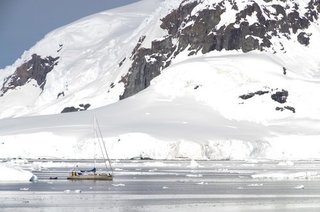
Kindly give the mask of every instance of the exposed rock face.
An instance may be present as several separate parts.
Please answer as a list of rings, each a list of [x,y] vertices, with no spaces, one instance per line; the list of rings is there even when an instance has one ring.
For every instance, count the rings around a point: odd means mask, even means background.
[[[160,74],[161,69],[168,66],[171,62],[165,62],[170,58],[174,51],[174,47],[170,38],[165,38],[167,39],[153,41],[151,49],[141,48],[133,55],[133,62],[131,67],[129,70],[128,74],[123,77],[121,81],[126,85],[126,89],[122,96],[119,98],[122,99],[133,95],[149,86],[151,80]]]
[[[64,97],[65,95],[64,91],[63,91],[59,93],[58,92],[57,99],[61,97],[61,96]]]
[[[73,106],[64,108],[61,112],[62,113],[75,112],[80,111],[84,111],[88,109],[91,105],[89,104],[80,104],[78,108],[77,106],[77,108]]]
[[[305,33],[306,32],[301,32],[297,37],[300,44],[302,44],[308,46],[310,42],[310,36]]]
[[[288,91],[284,90],[280,91],[279,91],[274,94],[271,95],[271,97],[273,100],[278,102],[282,104],[285,103],[286,103],[286,102],[288,95]]]
[[[288,99],[289,92],[283,89],[281,91],[277,91],[279,89],[272,89],[268,91],[268,90],[263,91],[261,90],[254,92],[250,92],[250,93],[239,96],[242,100],[247,100],[255,96],[259,96],[272,93],[271,94],[271,99],[281,104],[283,104],[287,102],[287,97]],[[278,107],[274,108],[278,111],[281,111],[288,110],[294,113],[296,112],[294,107],[290,106],[286,106],[282,107]],[[274,94],[273,91],[276,90],[276,92]],[[245,102],[241,102],[242,105]]]
[[[290,106],[286,106],[282,107],[276,107],[277,112],[278,111],[282,111],[281,112],[285,110],[288,110],[292,112],[293,113],[295,113],[296,112],[294,107]]]
[[[43,89],[45,85],[46,81],[46,77],[49,72],[58,64],[58,61],[59,57],[54,58],[52,57],[41,58],[39,55],[33,54],[31,59],[20,66],[16,70],[13,74],[5,79],[2,87],[0,96],[2,96],[10,89],[14,89],[19,86],[22,86],[32,79],[34,79],[37,83],[40,88]]]
[[[140,38],[131,58],[133,62],[128,74],[123,77],[121,81],[125,84],[125,90],[120,99],[130,96],[144,89],[149,86],[152,79],[160,74],[161,70],[169,66],[171,61],[176,55],[185,50],[189,50],[189,55],[195,54],[200,51],[205,54],[211,51],[232,50],[240,50],[247,52],[254,50],[258,50],[262,51],[272,48],[271,37],[284,37],[287,39],[297,39],[301,45],[309,45],[310,36],[306,33],[300,31],[308,29],[311,22],[317,20],[320,9],[320,0],[310,0],[307,8],[303,8],[306,13],[301,15],[299,5],[294,0],[289,1],[293,4],[288,4],[285,8],[276,0],[274,4],[260,5],[253,1],[248,3],[244,9],[240,10],[237,1],[232,0],[220,1],[214,1],[210,4],[205,1],[196,1],[184,0],[178,9],[174,10],[162,19],[161,28],[167,30],[168,35],[161,40],[156,40],[152,42],[151,48],[141,48],[141,43],[144,41],[145,37]],[[233,22],[227,23],[221,23],[223,14],[231,9],[226,5],[230,5],[235,15]],[[191,12],[200,4],[208,4],[196,13]],[[264,2],[272,2],[268,0]]]
[[[242,100],[246,100],[250,98],[251,98],[256,95],[263,95],[269,93],[269,91],[259,91],[252,93],[253,92],[239,96],[239,98],[244,99]]]
[[[75,112],[79,111],[79,108],[76,108],[72,106],[71,107],[67,107],[62,110],[61,113]]]
[[[294,114],[296,112],[294,107],[290,106],[285,106],[284,108],[293,112]]]
[[[122,59],[118,65],[120,68],[122,66],[126,59],[126,57]]]

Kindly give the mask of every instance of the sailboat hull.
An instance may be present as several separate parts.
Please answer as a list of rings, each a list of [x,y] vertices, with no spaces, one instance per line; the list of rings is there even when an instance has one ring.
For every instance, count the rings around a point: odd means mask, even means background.
[[[66,178],[69,180],[98,180],[111,181],[113,180],[113,176],[108,174],[90,174],[86,175],[80,175],[72,176],[72,175]]]

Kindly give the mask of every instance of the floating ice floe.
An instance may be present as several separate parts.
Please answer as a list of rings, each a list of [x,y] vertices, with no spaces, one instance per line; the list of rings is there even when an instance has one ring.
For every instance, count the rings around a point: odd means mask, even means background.
[[[294,188],[296,189],[304,189],[304,185],[299,185]]]
[[[79,189],[73,190],[66,189],[68,190],[65,190],[62,192],[67,193],[79,193],[83,192]]]
[[[195,160],[191,160],[189,165],[188,166],[188,167],[193,168],[198,168],[202,166],[197,162]]]
[[[144,166],[153,167],[165,167],[168,165],[162,162],[157,161],[159,162],[157,162],[147,162],[143,163]]]
[[[257,179],[276,180],[286,180],[305,179],[311,179],[320,178],[320,174],[319,172],[311,171],[306,171],[308,172],[303,172],[285,173],[269,173],[257,174],[251,175],[252,178]]]
[[[294,162],[290,161],[282,161],[277,164],[280,166],[294,166]]]
[[[118,184],[112,184],[113,186],[118,187],[124,187],[126,185],[124,184],[120,184],[122,183]]]
[[[197,178],[203,177],[203,175],[201,174],[187,174],[186,177]]]
[[[208,185],[208,182],[200,182],[198,183],[195,184],[202,185]]]
[[[252,183],[254,184],[249,184],[248,187],[259,187],[264,185],[261,183]]]
[[[8,167],[0,165],[0,182],[26,182],[35,181],[37,180],[37,176],[28,171],[23,170],[18,168]]]

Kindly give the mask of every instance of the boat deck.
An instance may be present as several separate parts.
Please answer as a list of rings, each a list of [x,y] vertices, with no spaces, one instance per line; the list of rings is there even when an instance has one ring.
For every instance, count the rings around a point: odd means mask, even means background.
[[[85,174],[83,175],[71,175],[66,178],[69,180],[102,180],[111,181],[113,180],[113,176],[110,174]]]

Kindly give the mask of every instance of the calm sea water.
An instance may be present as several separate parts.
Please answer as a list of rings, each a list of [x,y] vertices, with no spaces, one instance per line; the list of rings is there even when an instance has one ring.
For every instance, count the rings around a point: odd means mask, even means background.
[[[178,160],[176,161],[140,160],[113,161],[114,175],[114,181],[70,181],[66,179],[69,173],[76,165],[80,168],[87,169],[92,168],[92,163],[88,161],[37,160],[25,162],[19,165],[25,169],[32,170],[34,174],[38,176],[38,181],[31,183],[0,183],[0,211],[131,211],[213,211],[320,211],[320,161],[297,161],[293,162],[267,161],[203,161]],[[101,162],[97,164],[97,168],[103,170],[105,166]]]

